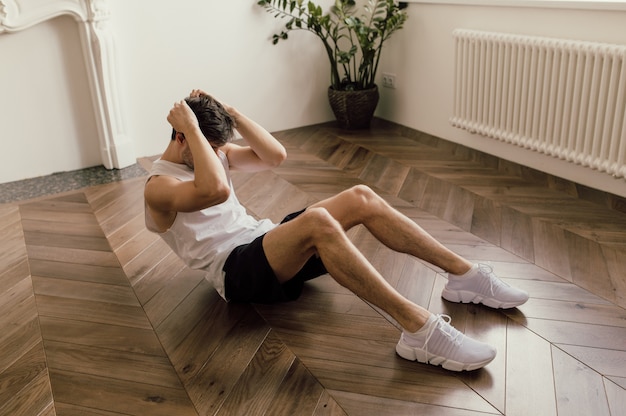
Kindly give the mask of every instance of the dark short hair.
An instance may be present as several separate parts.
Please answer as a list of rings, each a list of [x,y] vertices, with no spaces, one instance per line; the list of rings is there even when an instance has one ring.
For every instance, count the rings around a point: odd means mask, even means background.
[[[184,99],[197,117],[200,129],[208,142],[217,147],[220,147],[232,140],[234,136],[234,132],[235,122],[233,118],[225,109],[220,102],[208,95],[196,97],[188,97]],[[171,140],[175,140],[176,132],[173,128]]]

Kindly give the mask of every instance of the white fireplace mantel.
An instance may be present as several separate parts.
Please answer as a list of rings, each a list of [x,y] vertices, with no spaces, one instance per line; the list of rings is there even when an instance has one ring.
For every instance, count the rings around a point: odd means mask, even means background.
[[[108,0],[0,0],[0,34],[20,31],[50,19],[63,15],[71,15],[78,24],[98,131],[100,151],[103,165],[108,169],[119,169],[135,163],[134,144],[127,136],[122,122],[117,85],[114,38],[108,26],[109,13]]]

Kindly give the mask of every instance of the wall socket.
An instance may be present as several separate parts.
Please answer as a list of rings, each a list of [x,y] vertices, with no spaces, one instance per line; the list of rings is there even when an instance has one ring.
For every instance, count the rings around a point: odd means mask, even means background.
[[[395,74],[387,73],[383,73],[382,76],[382,83],[383,87],[390,88],[396,88],[396,76]]]

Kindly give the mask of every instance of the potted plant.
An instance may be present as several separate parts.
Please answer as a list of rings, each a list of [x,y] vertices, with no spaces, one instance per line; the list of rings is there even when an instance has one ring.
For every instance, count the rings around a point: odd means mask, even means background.
[[[336,0],[328,12],[324,13],[321,7],[310,0],[261,0],[257,2],[276,18],[288,19],[283,30],[272,37],[273,45],[288,38],[288,32],[295,30],[306,30],[316,35],[322,42],[330,63],[330,85],[328,89],[329,102],[334,113],[341,126],[345,128],[368,128],[379,98],[378,89],[375,80],[383,44],[396,31],[402,28],[409,15],[393,0],[367,0],[362,9],[357,8],[355,0]]]

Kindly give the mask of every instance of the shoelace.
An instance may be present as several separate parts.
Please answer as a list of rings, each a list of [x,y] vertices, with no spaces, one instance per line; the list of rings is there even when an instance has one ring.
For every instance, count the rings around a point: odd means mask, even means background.
[[[490,288],[490,292],[491,296],[495,296],[494,286],[496,288],[505,286],[509,286],[509,285],[497,278],[493,272],[493,268],[489,265],[481,263],[479,263],[478,266],[480,272],[485,275],[488,276]]]
[[[464,335],[449,325],[451,321],[451,316],[443,314],[438,314],[436,320],[430,324],[428,331],[428,335],[426,339],[423,347],[428,357],[428,344],[435,330],[439,329],[442,334],[450,339],[454,343],[458,346],[460,346],[464,338]],[[444,330],[448,327],[448,331]]]

